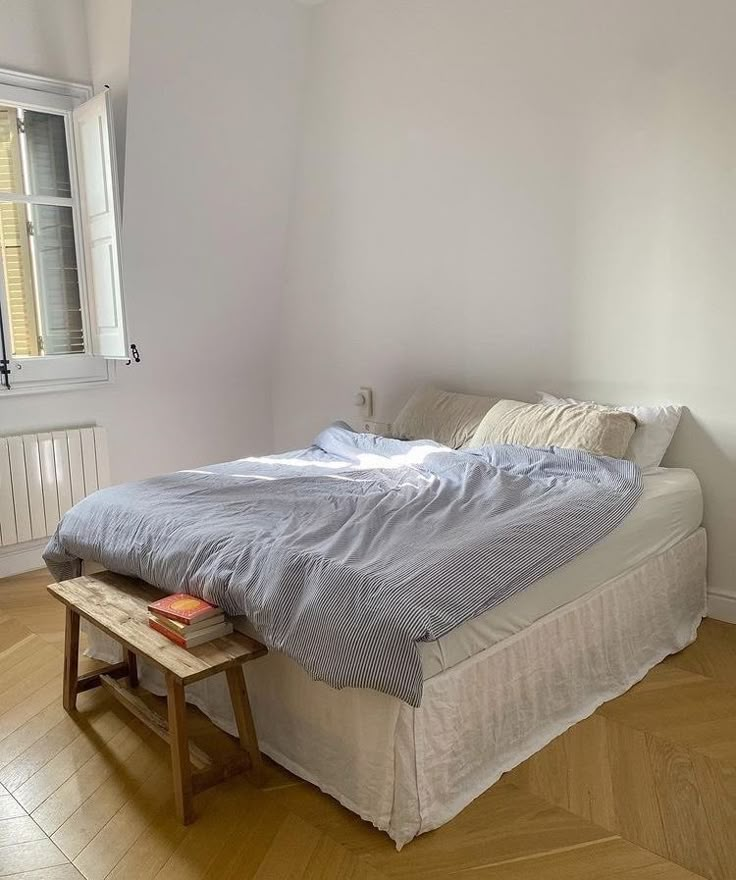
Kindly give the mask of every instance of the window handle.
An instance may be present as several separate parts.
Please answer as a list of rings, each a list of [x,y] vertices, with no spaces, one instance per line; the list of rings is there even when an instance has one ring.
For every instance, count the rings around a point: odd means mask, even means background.
[[[134,362],[139,364],[141,359],[140,354],[135,343],[131,343],[130,348],[131,358],[126,361],[126,366],[130,365]]]

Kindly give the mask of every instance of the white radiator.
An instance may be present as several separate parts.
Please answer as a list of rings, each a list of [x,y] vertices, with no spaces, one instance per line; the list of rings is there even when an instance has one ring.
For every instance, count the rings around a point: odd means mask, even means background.
[[[109,485],[109,466],[106,431],[99,427],[87,427],[0,438],[0,546],[4,547],[47,537],[53,533],[62,515],[75,503],[98,489]]]

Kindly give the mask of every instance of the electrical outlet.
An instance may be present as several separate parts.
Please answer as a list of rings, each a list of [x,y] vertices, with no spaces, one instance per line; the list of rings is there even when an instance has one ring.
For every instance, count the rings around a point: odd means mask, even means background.
[[[373,415],[373,395],[372,388],[366,386],[362,386],[355,395],[354,402],[356,407],[360,409],[360,414],[363,419],[370,419]]]
[[[391,424],[368,419],[364,422],[362,430],[366,433],[370,433],[382,436],[388,436],[390,433]]]

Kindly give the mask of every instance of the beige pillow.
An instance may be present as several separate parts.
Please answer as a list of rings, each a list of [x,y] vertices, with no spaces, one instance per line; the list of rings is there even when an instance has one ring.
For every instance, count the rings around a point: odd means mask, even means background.
[[[602,409],[628,412],[636,419],[637,427],[626,454],[626,458],[638,464],[642,469],[659,466],[672,440],[679,423],[683,410],[683,406],[671,404],[649,405],[636,404],[628,406],[612,406],[590,401],[584,401]],[[577,404],[584,402],[569,398],[560,398],[545,392],[540,392],[539,402],[544,405],[555,406],[565,403]]]
[[[498,399],[496,398],[449,392],[430,386],[424,386],[416,391],[402,409],[392,425],[392,436],[401,439],[430,439],[455,449],[462,447],[470,440],[484,416]]]
[[[586,404],[549,407],[510,400],[501,400],[486,414],[468,445],[472,448],[492,444],[510,444],[538,447],[552,446],[581,449],[590,453],[618,458],[623,457],[636,427],[636,419],[628,413],[602,409]]]

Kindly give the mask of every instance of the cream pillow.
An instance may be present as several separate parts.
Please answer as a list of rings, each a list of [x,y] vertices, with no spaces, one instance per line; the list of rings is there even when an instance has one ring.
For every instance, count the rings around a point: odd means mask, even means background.
[[[457,449],[465,445],[473,435],[482,419],[498,398],[448,392],[431,386],[425,386],[418,389],[404,406],[392,425],[392,436],[401,439],[430,439],[447,446]]]
[[[678,405],[647,405],[613,406],[591,402],[591,404],[605,409],[631,413],[637,421],[637,427],[626,453],[625,457],[639,465],[642,469],[659,466],[672,440],[680,420],[683,407]],[[570,403],[574,404],[583,402],[570,398],[560,398],[545,392],[540,392],[540,403],[549,406],[557,406]]]
[[[553,446],[580,449],[594,454],[618,458],[623,457],[636,427],[636,422],[632,414],[605,410],[587,404],[577,405],[568,404],[554,407],[511,400],[501,400],[486,414],[468,445],[472,448],[493,444],[509,444],[537,447]]]

